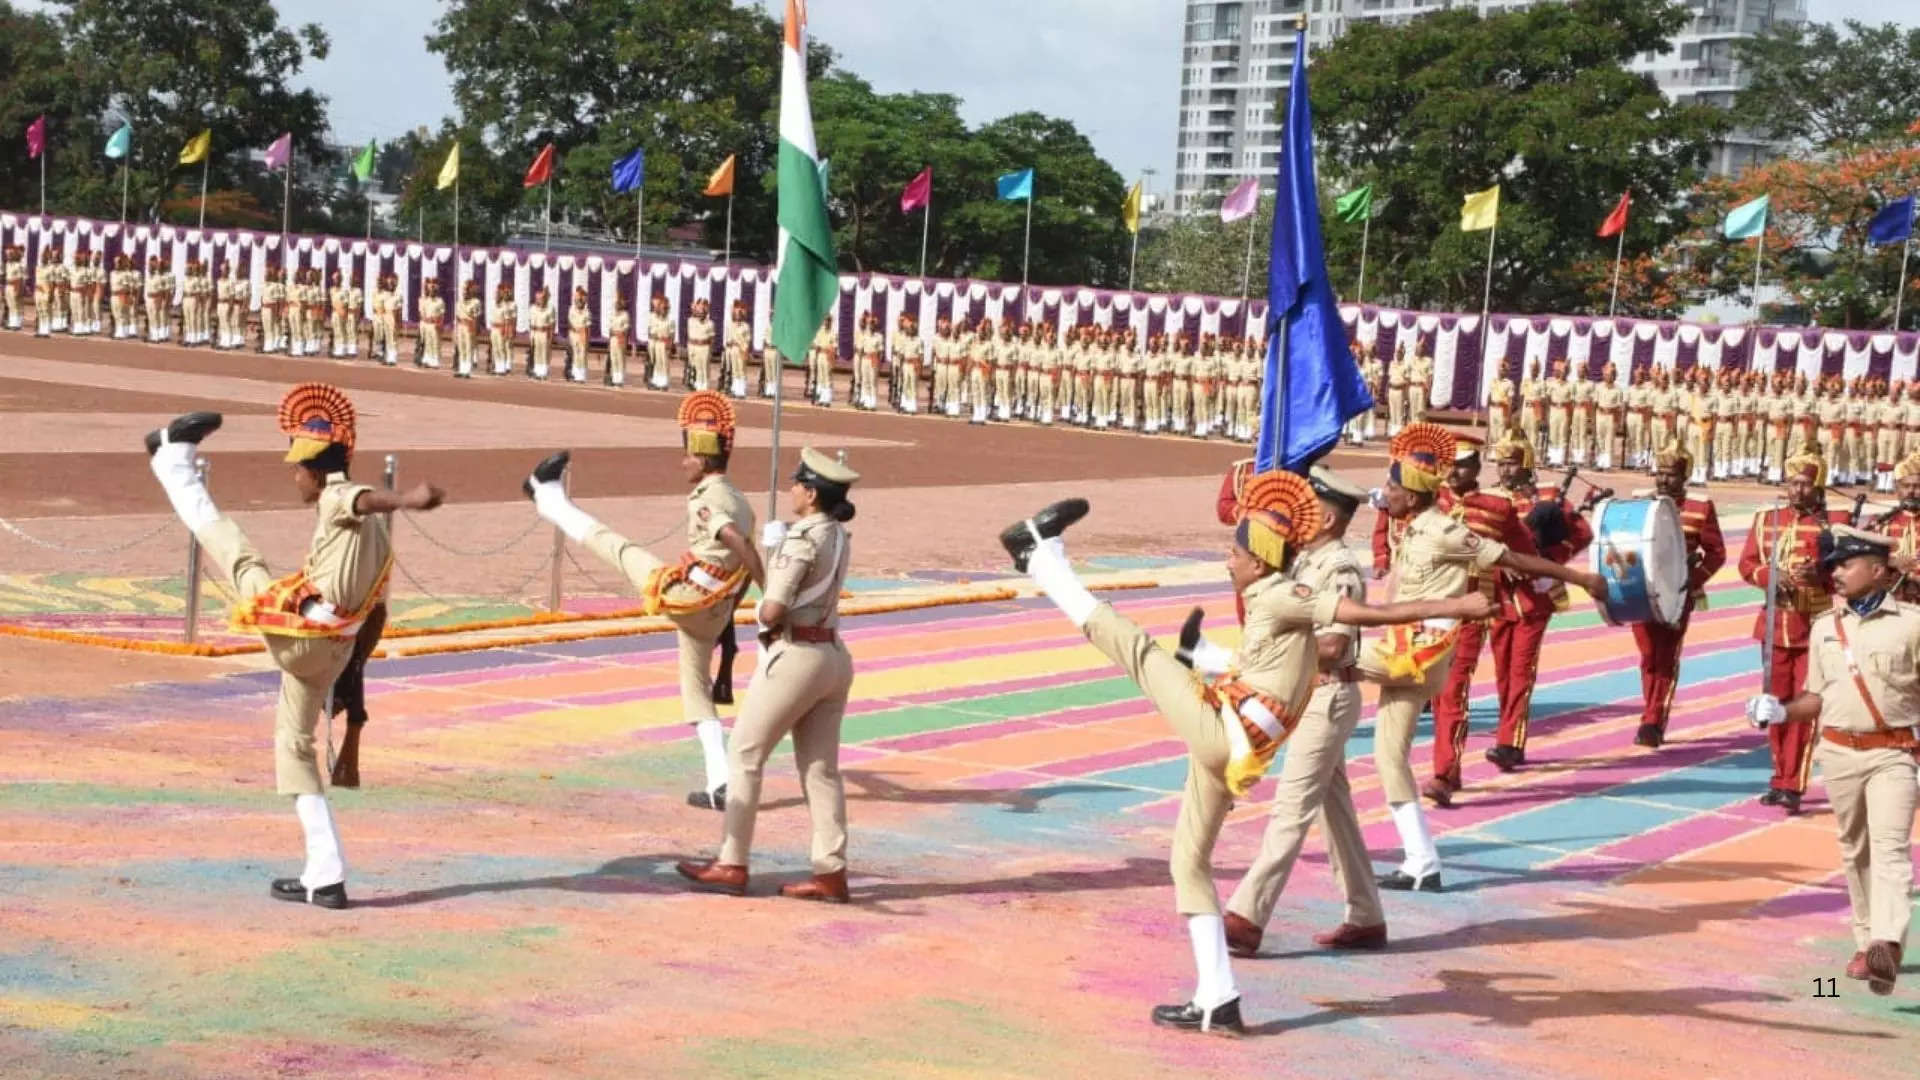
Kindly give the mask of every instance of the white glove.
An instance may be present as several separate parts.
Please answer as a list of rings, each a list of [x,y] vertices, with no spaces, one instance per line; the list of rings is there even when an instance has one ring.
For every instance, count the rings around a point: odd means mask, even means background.
[[[1217,645],[1202,637],[1186,657],[1191,663],[1192,669],[1198,674],[1209,677],[1225,674],[1232,670],[1234,655],[1230,650]]]
[[[1544,593],[1551,592],[1554,586],[1558,583],[1558,579],[1544,576],[1534,578],[1533,587],[1536,592]]]
[[[534,492],[533,499],[537,513],[562,531],[567,537],[577,543],[584,543],[586,536],[600,523],[572,502],[562,481],[531,481]]]
[[[1745,710],[1750,723],[1757,729],[1764,730],[1772,724],[1784,722],[1786,718],[1786,708],[1779,699],[1770,694],[1759,694],[1748,699]]]
[[[788,526],[782,521],[775,519],[765,523],[761,529],[760,543],[763,548],[770,549],[778,547],[783,543],[788,531]]]

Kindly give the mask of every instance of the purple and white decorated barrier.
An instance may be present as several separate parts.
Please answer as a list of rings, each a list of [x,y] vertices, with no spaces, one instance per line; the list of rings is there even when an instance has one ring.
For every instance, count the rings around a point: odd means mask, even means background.
[[[464,246],[302,235],[286,236],[241,229],[201,229],[0,212],[0,245],[25,248],[30,282],[44,256],[70,263],[82,252],[127,253],[144,268],[148,256],[160,257],[180,276],[190,258],[209,262],[220,275],[235,261],[246,267],[256,309],[269,266],[349,270],[372,306],[369,283],[385,272],[397,276],[402,323],[413,324],[422,280],[437,278],[450,321],[465,282],[477,283],[490,320],[497,286],[508,285],[525,331],[527,305],[542,284],[550,289],[562,336],[574,287],[586,288],[595,341],[601,340],[617,296],[626,296],[639,335],[652,295],[663,295],[683,341],[694,300],[708,300],[719,343],[736,301],[749,310],[757,350],[767,339],[774,306],[771,268]],[[1545,373],[1559,360],[1595,379],[1610,362],[1623,385],[1630,373],[1656,366],[1684,370],[1698,366],[1913,380],[1920,365],[1920,334],[1699,324],[1664,320],[1492,314],[1483,330],[1479,316],[1346,304],[1339,309],[1350,336],[1373,354],[1388,359],[1403,342],[1435,360],[1430,408],[1481,408],[1495,377],[1517,378],[1535,364]],[[889,356],[901,313],[915,314],[924,351],[939,318],[1028,320],[1056,344],[1070,327],[1092,325],[1133,331],[1138,344],[1163,333],[1176,345],[1207,336],[1264,338],[1265,300],[1068,287],[1015,284],[867,273],[840,275],[840,299],[833,312],[841,358],[850,358],[860,316],[879,314]]]

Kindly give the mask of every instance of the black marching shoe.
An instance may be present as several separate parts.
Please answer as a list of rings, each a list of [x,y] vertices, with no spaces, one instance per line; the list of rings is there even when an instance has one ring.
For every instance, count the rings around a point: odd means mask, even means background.
[[[1485,751],[1485,758],[1503,772],[1511,772],[1525,762],[1524,752],[1515,746],[1497,745]]]
[[[688,805],[698,808],[719,811],[724,811],[726,807],[726,794],[727,786],[724,782],[712,792],[697,790],[689,793],[686,798]]]
[[[1651,748],[1659,748],[1663,743],[1664,739],[1663,734],[1659,726],[1655,724],[1641,724],[1638,729],[1634,741],[1636,745]]]
[[[1192,652],[1202,638],[1202,625],[1204,618],[1204,610],[1197,606],[1192,608],[1183,623],[1179,633],[1177,650],[1175,656],[1178,661],[1189,668],[1193,667]]]
[[[1802,794],[1801,793],[1785,789],[1780,789],[1776,805],[1781,807],[1789,817],[1800,814]]]
[[[1029,557],[1037,544],[1032,533],[1036,531],[1041,539],[1050,539],[1060,535],[1089,512],[1089,503],[1085,499],[1073,498],[1051,504],[1030,518],[1011,525],[1000,533],[999,540],[1012,559],[1016,570],[1024,573],[1027,569]]]
[[[350,905],[343,882],[321,887],[310,892],[301,883],[298,878],[279,878],[272,881],[269,894],[277,900],[299,903],[306,903],[335,910],[342,910]]]
[[[536,480],[543,483],[558,480],[566,470],[570,460],[570,451],[563,450],[544,459],[535,466],[529,479],[523,480],[522,489],[527,498],[532,498],[534,494],[533,484]]]
[[[1783,792],[1779,789],[1775,787],[1770,787],[1765,794],[1759,797],[1758,802],[1762,805],[1772,806],[1780,804]]]
[[[1191,1031],[1236,1035],[1244,1035],[1246,1029],[1241,1017],[1239,996],[1210,1009],[1202,1009],[1191,1001],[1185,1004],[1156,1006],[1152,1011],[1152,1022],[1157,1026],[1168,1027]]]
[[[1397,868],[1393,872],[1377,877],[1376,882],[1379,888],[1400,891],[1414,891],[1436,893],[1443,892],[1441,876],[1437,870],[1416,878]]]
[[[193,412],[176,417],[163,429],[156,429],[145,436],[145,447],[151,457],[164,442],[169,443],[197,443],[221,427],[223,420],[222,414],[215,412]]]

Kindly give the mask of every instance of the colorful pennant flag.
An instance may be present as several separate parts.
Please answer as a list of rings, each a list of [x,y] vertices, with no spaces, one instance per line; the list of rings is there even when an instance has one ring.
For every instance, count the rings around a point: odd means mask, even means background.
[[[734,192],[736,155],[729,155],[711,175],[703,194],[710,197],[731,196]]]
[[[436,182],[436,190],[443,190],[454,185],[458,180],[460,169],[460,143],[455,142],[438,175]]]
[[[45,150],[46,117],[42,115],[26,127],[25,137],[30,159],[38,158]]]
[[[353,175],[358,182],[365,183],[370,179],[374,170],[377,150],[375,141],[370,139],[366,147],[361,150],[352,163],[351,169]]]
[[[1034,170],[1028,168],[999,176],[997,180],[997,195],[1000,200],[1031,200]]]
[[[1484,231],[1496,227],[1498,214],[1500,187],[1498,184],[1478,192],[1471,193],[1464,197],[1460,229],[1464,232]]]
[[[1886,203],[1872,218],[1868,227],[1868,239],[1870,244],[1882,246],[1903,243],[1912,237],[1916,202],[1913,194]]]
[[[188,141],[179,154],[179,164],[187,165],[201,162],[209,155],[211,143],[211,129],[205,129]]]
[[[523,180],[523,188],[531,188],[547,183],[551,179],[555,154],[555,144],[549,142],[536,156]]]
[[[131,128],[129,123],[123,123],[121,127],[111,135],[104,149],[105,156],[114,159],[121,159],[126,157],[130,151],[131,139]]]
[[[612,182],[615,193],[626,193],[635,191],[643,187],[645,167],[644,148],[637,148],[617,160],[612,167]]]
[[[1259,187],[1257,178],[1249,177],[1236,186],[1222,202],[1219,213],[1222,222],[1229,224],[1250,216],[1256,211],[1259,197]]]
[[[930,166],[925,168],[905,185],[900,197],[900,209],[903,214],[929,206],[931,199],[932,171]]]
[[[1371,185],[1366,185],[1337,198],[1335,212],[1338,219],[1346,223],[1359,223],[1370,219],[1372,190]]]
[[[802,0],[787,0],[785,7],[779,114],[777,169],[778,271],[775,285],[772,341],[779,353],[791,361],[802,360],[827,311],[839,297],[837,262],[806,84],[805,7]]]
[[[265,153],[264,160],[266,168],[270,171],[286,167],[290,163],[291,149],[291,137],[290,132],[282,135],[271,144]]]
[[[1627,225],[1630,205],[1630,193],[1624,191],[1615,206],[1602,223],[1597,232],[1598,237],[1604,238],[1613,237],[1623,232]]]
[[[1129,233],[1137,234],[1139,231],[1143,185],[1142,181],[1136,181],[1135,185],[1130,189],[1123,204],[1122,212],[1123,222]]]
[[[1767,224],[1770,197],[1764,195],[1731,210],[1724,221],[1722,230],[1724,238],[1738,240],[1752,238],[1763,234]]]

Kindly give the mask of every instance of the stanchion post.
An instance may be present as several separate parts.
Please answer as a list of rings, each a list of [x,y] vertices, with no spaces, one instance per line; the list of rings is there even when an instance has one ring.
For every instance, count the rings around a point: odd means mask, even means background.
[[[565,535],[556,527],[553,534],[553,544],[551,566],[551,573],[547,606],[551,612],[559,613],[561,606],[562,574],[562,560],[564,555]],[[570,477],[563,473],[560,481],[570,490]]]
[[[200,546],[197,538],[189,531],[186,574],[184,641],[188,644],[196,643],[199,609],[200,579]],[[201,483],[205,483],[209,470],[209,463],[204,459],[198,459],[195,464]]]

